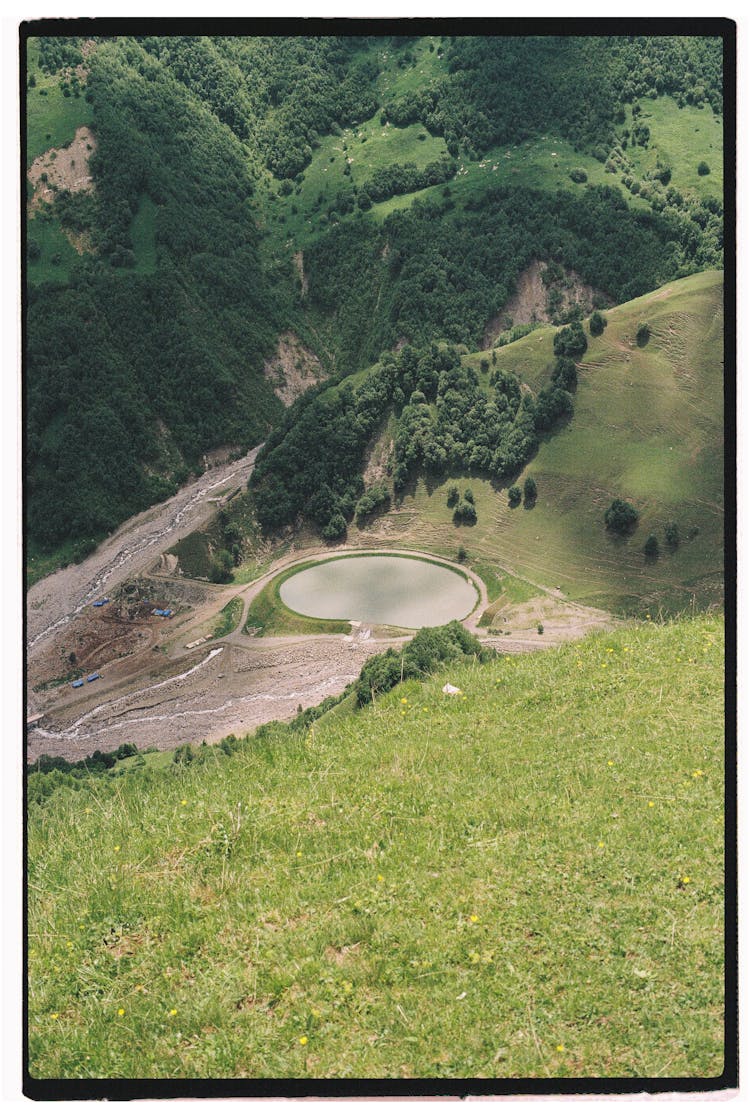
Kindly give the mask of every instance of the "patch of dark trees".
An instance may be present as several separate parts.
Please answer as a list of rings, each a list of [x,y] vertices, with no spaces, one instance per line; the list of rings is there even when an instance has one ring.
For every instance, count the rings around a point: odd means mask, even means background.
[[[362,477],[366,446],[393,412],[395,416],[391,469],[394,492],[399,495],[418,474],[436,477],[475,471],[501,481],[519,472],[536,451],[540,437],[571,416],[577,377],[574,360],[586,350],[586,337],[578,322],[558,333],[555,342],[557,357],[549,384],[535,398],[524,390],[513,371],[492,370],[489,393],[482,388],[475,368],[463,364],[457,347],[433,343],[420,349],[407,344],[398,353],[386,352],[361,385],[346,384],[314,390],[297,400],[259,454],[249,483],[263,532],[273,533],[303,518],[315,525],[325,540],[342,538],[354,514],[365,515],[388,496],[382,486],[368,498]],[[457,493],[455,515],[465,524],[477,520],[473,497],[468,490],[461,502]]]
[[[68,227],[94,230],[99,250],[75,263],[68,285],[48,283],[29,288],[25,387],[27,432],[26,489],[29,529],[36,544],[51,548],[66,540],[103,535],[135,512],[168,496],[190,471],[200,469],[201,453],[226,442],[247,446],[260,442],[284,410],[263,375],[263,357],[272,351],[280,326],[293,318],[293,277],[261,264],[258,233],[247,205],[253,189],[238,141],[207,113],[196,113],[184,90],[134,42],[127,51],[104,45],[92,55],[88,94],[93,97],[97,150],[91,162],[97,197],[62,195],[57,205]],[[131,224],[144,195],[158,205],[155,232],[157,267],[151,275],[121,265],[134,260]]]
[[[415,163],[393,164],[377,170],[370,179],[366,181],[360,189],[357,200],[361,209],[366,209],[362,204],[362,193],[373,202],[383,201],[397,195],[409,193],[431,186],[446,182],[454,176],[458,167],[456,160],[450,157],[444,157],[429,163],[425,168],[419,169]]]
[[[617,125],[625,121],[624,106],[640,97],[655,97],[666,92],[675,96],[679,104],[708,105],[716,112],[722,112],[722,41],[718,38],[658,36],[546,36],[524,37],[486,36],[451,38],[445,55],[450,73],[385,104],[386,119],[399,126],[419,121],[434,134],[443,136],[453,157],[461,152],[473,159],[494,145],[516,143],[550,129],[583,150],[588,150],[604,162]]]
[[[415,637],[399,650],[391,648],[370,658],[363,667],[354,687],[357,705],[361,707],[373,701],[377,696],[387,692],[404,680],[415,678],[425,678],[431,674],[442,664],[463,659],[472,659],[484,664],[495,655],[493,650],[487,649],[456,620],[440,627],[426,628],[419,630]]]
[[[631,211],[618,188],[587,186],[581,193],[532,191],[513,187],[495,187],[474,197],[460,211],[449,197],[418,200],[407,210],[392,213],[380,227],[365,214],[338,224],[305,251],[310,301],[325,321],[340,362],[352,368],[374,361],[379,353],[405,337],[418,346],[437,338],[475,348],[481,345],[486,325],[513,293],[518,276],[533,258],[552,260],[576,273],[595,289],[608,292],[615,302],[625,302],[674,278],[706,267],[722,267],[721,229],[668,206],[660,214]]]

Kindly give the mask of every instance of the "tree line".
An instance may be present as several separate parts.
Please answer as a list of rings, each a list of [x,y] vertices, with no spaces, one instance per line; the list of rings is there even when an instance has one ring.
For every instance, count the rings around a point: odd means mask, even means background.
[[[321,320],[342,365],[363,366],[404,338],[419,346],[438,338],[475,349],[482,345],[486,324],[513,294],[517,278],[533,258],[555,261],[616,302],[624,302],[657,287],[672,278],[706,267],[721,267],[723,252],[712,221],[698,221],[669,205],[660,213],[630,211],[618,187],[587,186],[581,195],[498,186],[472,196],[460,210],[449,196],[415,201],[409,209],[394,212],[379,226],[367,215],[358,215],[325,232],[306,252],[310,304]]]
[[[353,515],[361,519],[387,503],[390,493],[382,483],[366,492],[362,475],[367,444],[394,414],[393,452],[389,466],[395,495],[401,495],[409,482],[421,473],[435,478],[472,470],[501,481],[516,475],[535,453],[541,435],[572,414],[576,378],[574,357],[580,358],[587,344],[579,323],[556,335],[557,358],[549,384],[535,397],[522,389],[518,376],[508,370],[493,370],[489,392],[481,387],[476,369],[463,364],[457,347],[434,342],[420,349],[407,344],[400,351],[383,353],[378,364],[360,384],[343,383],[310,391],[295,403],[260,451],[249,483],[262,531],[273,534],[303,518],[317,528],[324,539],[342,538]]]

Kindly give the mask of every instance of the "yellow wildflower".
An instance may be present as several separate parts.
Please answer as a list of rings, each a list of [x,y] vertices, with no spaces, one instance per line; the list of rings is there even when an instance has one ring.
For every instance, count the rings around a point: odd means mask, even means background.
[[[307,1036],[301,1036],[299,1039],[299,1044],[303,1046],[308,1044],[308,1040]]]

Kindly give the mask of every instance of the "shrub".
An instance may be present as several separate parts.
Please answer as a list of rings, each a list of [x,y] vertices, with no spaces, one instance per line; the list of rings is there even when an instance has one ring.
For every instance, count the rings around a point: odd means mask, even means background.
[[[570,179],[575,183],[583,183],[587,181],[588,177],[585,170],[578,168],[574,168],[569,173]]]
[[[321,531],[321,535],[324,540],[332,540],[337,539],[346,534],[346,521],[342,514],[335,513]]]
[[[96,542],[92,539],[87,539],[77,543],[74,548],[72,554],[72,559],[75,564],[80,564],[86,557],[94,552],[96,548]]]
[[[457,505],[454,511],[453,519],[456,524],[468,524],[472,525],[476,523],[477,519],[477,512],[474,504],[462,499]]]
[[[592,314],[589,321],[589,331],[592,336],[600,336],[603,332],[607,323],[607,319],[599,310],[595,310]]]
[[[457,505],[460,496],[458,488],[455,484],[449,487],[447,493],[447,505],[450,509]]]
[[[209,578],[211,582],[218,583],[226,583],[231,581],[233,564],[232,557],[229,551],[225,549],[219,549],[215,555],[210,570]]]
[[[642,322],[638,324],[636,335],[636,341],[638,346],[642,348],[648,344],[650,337],[650,325]]]
[[[697,171],[698,175],[703,176],[710,174],[710,168],[708,164],[704,161],[700,161],[697,167]]]
[[[656,536],[653,533],[648,536],[644,546],[644,553],[647,559],[657,559],[659,552],[659,544]]]
[[[567,392],[571,392],[575,390],[577,386],[577,372],[575,363],[571,358],[563,357],[558,357],[551,379],[554,386],[558,386]]]
[[[639,517],[638,511],[629,503],[621,499],[615,499],[606,512],[604,517],[607,530],[622,535],[629,533],[634,529]]]
[[[458,547],[457,554],[457,561],[462,564],[466,561],[467,557],[467,551],[463,545]]]
[[[176,748],[173,757],[173,764],[180,766],[189,766],[194,760],[194,752],[191,744],[184,744]]]
[[[583,328],[580,322],[573,322],[555,334],[553,345],[555,356],[566,356],[574,358],[582,356],[587,348],[587,342]]]
[[[666,525],[664,530],[665,540],[667,547],[673,550],[679,546],[680,540],[678,527],[675,522],[671,522]]]
[[[403,680],[428,675],[440,664],[465,656],[474,657],[484,662],[492,656],[459,622],[453,621],[444,626],[422,629],[399,651],[390,649],[369,659],[365,664],[355,685],[356,698],[358,706],[363,706],[371,701],[374,695],[388,691]]]
[[[510,507],[514,507],[521,503],[522,492],[519,486],[513,484],[508,491],[508,499]]]
[[[537,486],[533,476],[526,476],[524,483],[523,491],[524,497],[524,503],[529,506],[534,504],[537,497]]]
[[[368,488],[358,501],[355,508],[355,514],[358,520],[361,521],[373,512],[380,509],[387,505],[390,499],[387,487],[381,483]]]

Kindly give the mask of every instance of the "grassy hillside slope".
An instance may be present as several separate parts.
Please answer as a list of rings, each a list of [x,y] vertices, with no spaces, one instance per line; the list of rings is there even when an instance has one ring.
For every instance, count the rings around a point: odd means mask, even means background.
[[[530,474],[537,481],[538,497],[534,508],[509,508],[507,491],[480,477],[441,480],[439,484],[421,481],[407,494],[400,509],[374,526],[394,544],[409,544],[452,556],[462,544],[474,559],[499,566],[593,606],[641,614],[658,606],[679,611],[694,600],[699,607],[722,602],[723,590],[723,274],[710,271],[682,279],[607,312],[608,325],[600,338],[588,336],[588,348],[580,365],[574,415],[568,425],[547,437],[517,483]],[[535,393],[547,383],[554,361],[552,342],[556,328],[542,326],[525,338],[497,351],[497,367],[514,371]],[[604,513],[616,496],[632,502],[641,514],[636,532],[625,540],[605,532]],[[472,487],[479,517],[476,526],[455,526],[446,503],[447,488],[455,482]],[[676,521],[682,542],[674,552],[665,546],[664,526]],[[659,540],[660,556],[647,564],[643,551],[645,540],[653,532]],[[652,337],[643,349],[634,342],[639,322],[649,323]],[[373,528],[360,535],[352,528],[349,542],[371,541]],[[466,356],[476,367],[490,352]]]
[[[357,714],[328,715],[303,735],[272,725],[226,758],[219,748],[204,763],[88,780],[57,792],[29,810],[30,1068],[36,1077],[712,1077],[723,1068],[723,879],[722,621],[706,616],[664,626],[640,625],[533,656],[450,668],[423,682],[412,681]],[[462,689],[457,698],[441,694],[446,679]]]
[[[78,126],[91,123],[93,112],[91,104],[82,95],[65,97],[62,88],[63,84],[59,74],[49,74],[39,69],[39,41],[32,37],[28,42],[27,53],[27,73],[34,78],[34,85],[27,90],[26,132],[27,144],[27,166],[31,165],[35,158],[53,147],[64,147],[72,141]]]
[[[278,180],[261,178],[268,234],[297,248],[310,245],[328,224],[327,209],[337,196],[362,186],[374,171],[394,162],[414,161],[420,168],[448,153],[444,141],[415,124],[402,127],[380,123],[379,112],[368,121],[342,131],[341,135],[323,138],[291,199],[278,194]],[[449,183],[450,195],[459,209],[471,203],[478,192],[495,185],[523,186],[533,190],[563,190],[582,195],[589,184],[620,188],[629,208],[644,212],[651,210],[651,202],[622,183],[623,167],[605,167],[605,163],[553,132],[490,148],[478,158],[461,157],[458,171]],[[671,168],[670,185],[694,202],[709,197],[721,201],[723,184],[723,120],[708,107],[679,106],[671,96],[643,99],[641,120],[647,122],[651,133],[648,147],[627,146],[625,156],[633,178],[661,193],[655,176],[658,162]],[[440,200],[446,191],[443,183],[374,203],[370,212],[380,222],[395,210],[409,208],[416,198]],[[711,168],[709,176],[698,175],[697,166],[704,159]],[[586,177],[582,183],[571,180],[570,172],[584,170]],[[632,114],[629,107],[625,127],[632,128]]]

